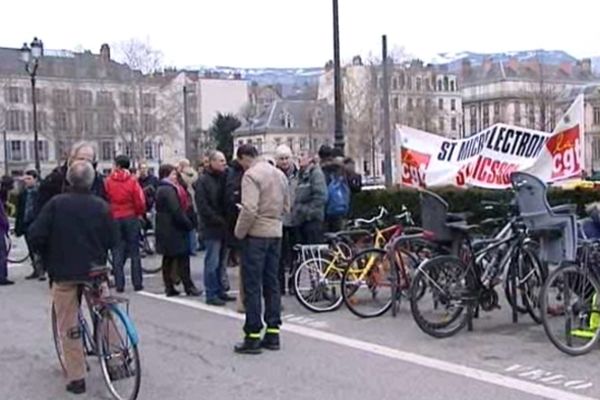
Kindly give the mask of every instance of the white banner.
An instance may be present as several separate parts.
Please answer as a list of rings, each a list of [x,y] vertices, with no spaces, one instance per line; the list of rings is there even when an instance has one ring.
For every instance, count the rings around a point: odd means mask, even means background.
[[[398,126],[396,130],[396,143],[400,144],[400,151],[396,156],[397,170],[402,173],[396,180],[403,185],[415,187],[452,186],[464,187],[471,186],[496,189],[503,189],[510,186],[510,174],[515,171],[524,171],[534,174],[547,183],[573,178],[581,175],[583,166],[584,115],[583,104],[583,95],[579,95],[552,133],[543,132],[504,124],[496,124],[465,139],[455,140],[405,126]]]

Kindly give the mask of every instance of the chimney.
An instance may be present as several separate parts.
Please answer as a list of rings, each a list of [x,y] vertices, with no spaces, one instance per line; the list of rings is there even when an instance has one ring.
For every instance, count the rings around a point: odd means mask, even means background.
[[[109,62],[111,58],[110,55],[110,49],[109,45],[105,43],[101,45],[100,53],[100,57],[103,62]]]
[[[584,58],[581,60],[581,64],[582,72],[587,75],[591,75],[592,71],[592,67],[591,58]]]
[[[464,58],[462,59],[461,68],[461,75],[464,79],[465,78],[469,77],[472,71],[471,63],[469,59],[468,58]]]
[[[493,65],[493,61],[491,58],[487,57],[483,62],[482,66],[484,71],[486,74],[491,70]]]

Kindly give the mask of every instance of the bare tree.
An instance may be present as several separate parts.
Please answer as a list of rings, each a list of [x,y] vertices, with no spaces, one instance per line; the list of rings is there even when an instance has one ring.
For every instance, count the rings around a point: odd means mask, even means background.
[[[140,71],[145,74],[153,73],[159,71],[162,67],[162,62],[163,56],[162,52],[152,47],[148,38],[145,41],[137,38],[131,38],[131,39],[117,43],[114,47],[116,48],[117,54],[116,58],[133,69]]]

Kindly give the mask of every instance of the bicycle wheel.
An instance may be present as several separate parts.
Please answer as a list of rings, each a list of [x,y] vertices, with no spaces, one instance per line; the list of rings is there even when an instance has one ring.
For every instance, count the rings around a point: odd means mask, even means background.
[[[147,232],[144,236],[141,243],[141,251],[148,256],[156,254],[155,236],[153,232]],[[150,274],[154,274],[160,272],[163,266],[159,263],[154,266],[149,266],[148,263],[142,263],[142,269],[144,273]]]
[[[63,372],[66,376],[66,367],[63,348],[62,341],[60,336],[57,317],[54,303],[52,303],[51,310],[51,317],[52,329],[54,345],[60,365]]]
[[[469,292],[471,286],[468,269],[456,256],[439,256],[420,264],[412,283],[409,295],[413,319],[422,331],[435,338],[444,338],[452,336],[464,328],[468,321],[463,298],[465,293]]]
[[[350,311],[354,314],[362,318],[371,318],[380,316],[389,310],[392,304],[393,288],[392,290],[393,278],[392,268],[396,268],[395,264],[390,260],[385,250],[373,248],[362,251],[355,256],[348,267],[344,272],[342,283],[342,293],[344,302]]]
[[[104,380],[112,396],[118,400],[133,400],[137,398],[141,382],[141,364],[137,345],[138,341],[137,333],[130,319],[116,305],[112,304],[105,307],[101,312],[101,318],[97,325],[96,336],[96,349]]]
[[[8,262],[14,264],[19,264],[25,262],[29,257],[29,251],[22,252],[14,251],[20,248],[13,246],[13,241],[10,235],[6,235],[7,255],[8,253],[7,260]]]
[[[342,303],[342,298],[340,285],[342,280],[342,270],[333,264],[331,260],[323,258],[314,258],[304,261],[296,270],[294,276],[294,288],[296,296],[301,305],[313,312],[324,312],[333,311],[339,308]]]
[[[505,294],[510,306],[514,308],[521,313],[528,313],[535,323],[542,324],[540,302],[540,293],[548,274],[546,265],[541,262],[532,248],[524,246],[519,253],[516,265],[510,265],[508,273],[505,288]],[[516,273],[516,291],[517,304],[513,304],[513,277]]]
[[[562,352],[574,356],[586,354],[595,346],[599,339],[600,333],[600,285],[589,269],[575,264],[557,268],[551,273],[542,289],[540,306],[542,311],[542,322],[546,333],[551,342]]]

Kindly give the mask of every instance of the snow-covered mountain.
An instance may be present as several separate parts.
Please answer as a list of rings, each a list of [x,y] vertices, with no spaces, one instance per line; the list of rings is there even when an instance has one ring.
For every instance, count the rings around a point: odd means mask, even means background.
[[[559,64],[563,62],[573,62],[578,59],[561,50],[529,50],[522,51],[495,53],[478,53],[472,52],[450,53],[440,53],[430,61],[431,63],[439,65],[447,65],[450,71],[457,71],[461,68],[462,60],[469,59],[472,65],[478,65],[482,64],[484,60],[489,59],[496,61],[505,61],[514,58],[520,61],[535,60],[539,59],[542,63],[553,64]]]
[[[196,66],[189,69],[199,70],[201,73],[208,72],[214,72],[224,76],[232,76],[237,73],[241,74],[242,78],[249,81],[255,81],[260,84],[270,84],[293,85],[301,86],[315,84],[318,82],[318,78],[323,72],[323,68],[312,67],[306,68],[241,68],[222,66],[217,66],[213,67],[207,66]]]

